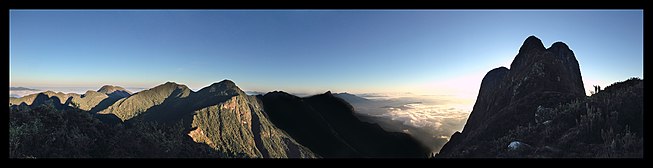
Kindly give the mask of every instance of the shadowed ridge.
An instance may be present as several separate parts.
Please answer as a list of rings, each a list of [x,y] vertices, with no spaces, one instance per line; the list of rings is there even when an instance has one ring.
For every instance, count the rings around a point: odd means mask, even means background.
[[[362,121],[354,115],[353,107],[344,100],[333,95],[330,91],[320,94],[302,98],[280,91],[272,91],[260,97],[264,104],[265,110],[273,123],[290,134],[295,139],[302,144],[324,157],[331,158],[354,157],[415,157],[413,158],[425,157],[429,153],[428,149],[415,139],[404,133],[388,132],[384,130],[376,124],[372,124]]]

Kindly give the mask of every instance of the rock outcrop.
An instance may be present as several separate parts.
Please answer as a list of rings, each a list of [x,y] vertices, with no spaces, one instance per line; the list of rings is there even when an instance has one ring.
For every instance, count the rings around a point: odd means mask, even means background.
[[[502,67],[489,71],[483,79],[476,102],[462,133],[455,133],[450,140],[439,152],[438,157],[491,157],[492,153],[486,153],[489,142],[507,133],[507,131],[534,121],[534,116],[538,106],[550,107],[565,102],[584,97],[585,93],[578,62],[572,50],[565,44],[561,42],[556,42],[550,48],[545,48],[540,39],[530,35],[524,42],[512,63],[510,69]]]

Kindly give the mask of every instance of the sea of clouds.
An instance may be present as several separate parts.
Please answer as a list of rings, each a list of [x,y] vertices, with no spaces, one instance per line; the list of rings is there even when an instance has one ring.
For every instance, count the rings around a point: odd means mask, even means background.
[[[363,94],[358,96],[369,99],[365,101],[350,102],[361,119],[370,122],[377,123],[386,130],[391,131],[408,133],[428,147],[435,153],[439,151],[442,147],[449,139],[451,135],[457,131],[462,131],[463,128],[472,108],[474,100],[461,99],[454,96],[442,95],[405,95],[397,97],[387,96],[382,96],[378,94]]]

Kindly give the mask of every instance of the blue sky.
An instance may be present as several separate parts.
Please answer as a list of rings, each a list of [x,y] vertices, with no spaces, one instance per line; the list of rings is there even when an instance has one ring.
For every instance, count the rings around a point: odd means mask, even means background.
[[[10,85],[40,87],[99,87],[104,84],[148,88],[170,81],[185,84],[195,90],[225,79],[231,79],[244,90],[268,91],[277,90],[318,93],[326,91],[362,93],[375,92],[419,92],[431,94],[455,94],[461,92],[474,97],[484,74],[492,68],[509,65],[524,40],[531,35],[538,36],[548,48],[553,42],[562,41],[570,46],[580,63],[581,72],[586,86],[594,84],[606,85],[632,77],[643,77],[643,12],[639,10],[582,10],[576,11],[544,10],[524,11],[502,10],[240,10],[95,10],[10,10]]]

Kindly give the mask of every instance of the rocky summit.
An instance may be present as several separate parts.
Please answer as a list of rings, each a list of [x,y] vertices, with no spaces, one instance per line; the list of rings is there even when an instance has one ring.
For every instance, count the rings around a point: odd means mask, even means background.
[[[545,48],[540,39],[534,36],[530,36],[524,42],[511,64],[510,69],[503,67],[496,68],[488,72],[482,80],[481,86],[475,104],[462,133],[455,133],[450,140],[440,151],[438,157],[486,157],[493,155],[485,152],[489,142],[505,134],[510,130],[533,121],[538,106],[549,107],[586,96],[578,62],[572,50],[565,44],[561,42],[556,42],[550,48]]]

